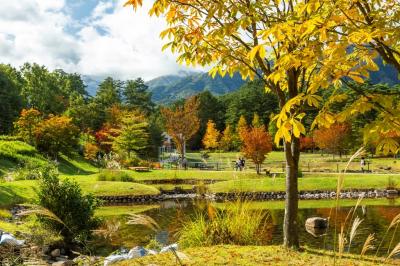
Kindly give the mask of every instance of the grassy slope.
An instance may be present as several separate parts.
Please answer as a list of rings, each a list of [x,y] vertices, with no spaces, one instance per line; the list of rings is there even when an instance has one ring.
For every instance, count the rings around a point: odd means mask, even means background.
[[[101,182],[93,181],[87,181],[79,179],[78,182],[85,193],[92,193],[97,196],[138,195],[150,195],[159,194],[159,190],[154,187],[137,183],[117,182],[111,182],[105,181]],[[35,188],[37,188],[38,182],[28,180],[26,181],[19,181],[3,183],[0,184],[0,207],[4,207],[31,201],[35,199]]]
[[[287,250],[279,246],[233,246],[225,245],[223,246],[218,246],[186,249],[182,251],[188,258],[184,260],[185,265],[275,265],[334,265],[334,259],[331,252],[320,253],[322,251],[307,249],[303,252],[299,252]],[[123,262],[117,263],[116,266],[153,265],[177,265],[176,260],[171,253],[164,253],[164,254],[153,256],[148,256],[141,258]],[[336,265],[400,265],[400,261],[387,261],[384,263],[381,261],[374,261],[367,256],[362,259],[358,256],[346,255],[341,259],[336,261]]]
[[[214,192],[241,191],[284,191],[284,179],[280,178],[273,179],[262,176],[257,176],[253,171],[243,172],[228,171],[170,170],[156,170],[146,173],[139,173],[132,171],[127,172],[138,182],[150,180],[192,179],[196,180],[209,179],[224,181],[210,185],[210,190]],[[59,170],[62,178],[71,178],[77,181],[85,192],[92,193],[96,195],[135,195],[158,194],[160,185],[152,186],[134,183],[96,181],[99,170],[80,157],[70,158],[63,156],[59,160]],[[0,176],[12,169],[17,167],[19,161],[32,161],[41,164],[46,162],[45,158],[38,153],[33,147],[25,143],[17,141],[0,141]],[[7,206],[31,200],[35,195],[34,190],[37,185],[37,181],[17,181],[9,183],[0,183],[0,206]],[[380,175],[354,175],[348,174],[345,179],[345,188],[386,188],[388,181],[388,176]],[[321,189],[334,190],[336,186],[336,175],[328,174],[307,174],[305,178],[299,179],[299,190],[306,190]],[[272,161],[279,161],[283,159],[283,153],[273,151],[268,158]],[[221,154],[212,154],[212,157],[220,156],[226,160],[234,159],[238,153],[223,153]],[[304,158],[311,158],[320,160],[321,155],[309,154],[304,154]],[[392,175],[395,183],[400,184],[400,176]],[[174,186],[162,185],[163,188],[170,189]],[[195,153],[190,155],[195,157],[200,155]],[[190,185],[181,185],[187,189]]]
[[[261,179],[245,179],[224,181],[213,184],[209,186],[210,191],[215,192],[246,192],[251,191],[255,192],[276,191],[285,191],[285,179],[281,178],[263,178]],[[389,175],[386,176],[382,175],[361,175],[346,175],[343,189],[381,188],[386,188],[388,181]],[[334,175],[321,177],[309,176],[299,179],[299,190],[307,191],[308,190],[328,190],[335,191],[337,183],[337,177]],[[397,187],[400,188],[400,175],[392,175],[390,176],[395,182]]]
[[[96,176],[99,170],[80,157],[76,156],[71,158],[62,155],[58,162],[58,167],[61,178],[70,178],[76,180],[81,186],[84,192],[88,193],[92,193],[99,196],[116,195],[141,195],[158,194],[159,190],[154,187],[136,183],[114,182],[98,182]],[[0,176],[17,167],[19,162],[24,161],[29,161],[41,164],[46,164],[46,159],[39,154],[33,147],[25,143],[17,141],[0,141]],[[35,188],[37,188],[37,181],[27,180],[22,181],[6,182],[0,183],[0,207],[4,207],[33,200],[35,197]]]

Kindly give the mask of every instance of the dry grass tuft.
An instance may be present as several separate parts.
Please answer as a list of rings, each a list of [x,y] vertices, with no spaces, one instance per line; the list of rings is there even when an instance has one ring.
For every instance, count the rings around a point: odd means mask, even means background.
[[[364,243],[361,253],[361,256],[365,255],[365,253],[369,250],[370,250],[374,249],[374,245],[373,247],[372,243],[375,239],[374,234],[369,234],[369,235]]]
[[[25,204],[21,206],[23,206],[29,208],[26,210],[20,211],[20,212],[16,214],[19,216],[23,216],[36,215],[44,217],[48,219],[53,220],[65,226],[65,223],[56,215],[51,211],[39,205],[29,204]]]
[[[349,239],[350,239],[349,242],[348,251],[350,251],[351,244],[353,240],[357,233],[357,230],[360,224],[362,223],[363,219],[361,219],[358,217],[356,217],[353,222],[353,224],[351,228]]]
[[[158,224],[154,219],[149,216],[141,214],[130,214],[129,219],[127,222],[127,224],[132,225],[142,225],[156,232],[160,230],[160,226]]]
[[[400,243],[398,243],[394,248],[390,254],[388,255],[387,259],[389,259],[398,254],[400,254]]]

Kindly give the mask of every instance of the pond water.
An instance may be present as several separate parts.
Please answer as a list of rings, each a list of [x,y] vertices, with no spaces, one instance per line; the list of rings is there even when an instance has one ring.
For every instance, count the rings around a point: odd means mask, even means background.
[[[313,248],[333,249],[334,237],[340,230],[340,225],[346,218],[352,206],[356,205],[356,201],[350,200],[342,202],[343,206],[338,210],[336,216],[333,207],[334,201],[309,201],[300,201],[299,217],[299,231],[301,244]],[[225,203],[188,200],[179,201],[166,201],[150,206],[142,206],[147,210],[142,213],[151,217],[160,225],[162,232],[157,237],[170,244],[178,240],[177,233],[184,222],[193,217],[196,213],[206,211],[208,203],[216,207],[222,207]],[[374,232],[377,239],[375,246],[379,245],[390,223],[395,216],[400,213],[399,199],[375,199],[373,200],[364,200],[357,209],[354,218],[357,216],[363,220],[352,243],[350,252],[359,253],[368,235]],[[117,236],[113,237],[112,241],[106,241],[98,243],[98,251],[108,252],[122,246],[129,248],[138,245],[145,245],[156,236],[154,232],[140,225],[127,225],[128,215],[117,210],[122,208],[126,209],[126,206],[107,206],[108,211],[113,210],[119,215],[108,215],[106,220],[120,224]],[[251,202],[252,207],[263,210],[268,213],[267,229],[264,233],[263,244],[282,244],[283,234],[282,226],[284,213],[283,202],[263,202]],[[316,216],[325,218],[330,217],[330,226],[325,235],[316,238],[307,232],[304,225],[307,218]],[[393,228],[384,241],[381,250],[381,256],[386,253],[394,231]],[[391,246],[393,247],[400,241],[400,233],[396,230]],[[335,233],[335,223],[338,229]],[[348,225],[346,229],[350,229],[351,225]],[[369,252],[374,255],[374,250]]]

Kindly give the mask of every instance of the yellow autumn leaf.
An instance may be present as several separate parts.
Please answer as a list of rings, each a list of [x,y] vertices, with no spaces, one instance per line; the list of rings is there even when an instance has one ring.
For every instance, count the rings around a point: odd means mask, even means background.
[[[134,8],[135,9],[139,6],[143,5],[142,4],[142,0],[128,0],[123,6],[125,7],[129,5],[132,5]]]

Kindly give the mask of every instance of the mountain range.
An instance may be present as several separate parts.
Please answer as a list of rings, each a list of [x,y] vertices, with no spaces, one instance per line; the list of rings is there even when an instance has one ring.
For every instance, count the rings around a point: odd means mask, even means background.
[[[246,81],[242,79],[239,74],[235,74],[232,78],[227,75],[224,77],[217,75],[214,79],[207,73],[203,72],[181,71],[176,74],[170,75],[166,75],[158,77],[146,82],[148,89],[152,94],[153,101],[159,104],[168,104],[180,99],[194,95],[207,90],[216,95],[222,95],[236,90],[242,86]],[[386,83],[390,85],[399,84],[400,82],[398,78],[396,69],[389,65],[384,65],[381,59],[375,60],[379,67],[379,71],[373,72],[370,73],[370,82],[374,84],[381,83]],[[88,95],[95,95],[97,88],[101,81],[101,79],[88,76],[83,76],[83,80],[87,86]]]
[[[146,82],[150,92],[152,92],[152,97],[155,102],[160,103],[170,103],[183,98],[200,93],[200,92],[208,90],[215,95],[222,95],[236,90],[243,85],[246,81],[242,79],[238,73],[231,78],[227,74],[224,78],[218,75],[214,78],[210,77],[208,73],[202,72],[181,72],[176,75],[170,75],[162,76]]]

